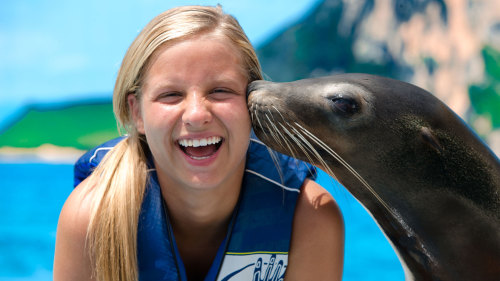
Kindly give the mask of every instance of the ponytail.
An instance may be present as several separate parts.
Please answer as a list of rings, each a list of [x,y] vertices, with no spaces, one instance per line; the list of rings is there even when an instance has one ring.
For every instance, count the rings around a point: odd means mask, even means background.
[[[143,144],[139,138],[128,137],[116,145],[105,157],[90,177],[90,185],[93,186],[94,200],[91,211],[87,240],[96,279],[108,281],[130,281],[138,279],[137,259],[137,233],[138,221],[147,179],[147,167]]]

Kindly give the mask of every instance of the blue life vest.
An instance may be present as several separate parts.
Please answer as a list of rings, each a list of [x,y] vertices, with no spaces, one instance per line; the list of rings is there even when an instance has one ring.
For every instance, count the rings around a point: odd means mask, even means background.
[[[300,188],[306,178],[316,178],[316,171],[311,165],[273,151],[278,163],[273,162],[268,148],[253,136],[247,152],[246,168],[239,200],[234,212],[226,237],[220,247],[204,281],[223,280],[283,280],[287,265],[295,207]],[[187,280],[185,269],[177,248],[158,182],[156,172],[151,170],[139,218],[137,247],[138,255],[139,280],[144,281],[149,280]],[[118,138],[93,149],[79,159],[75,165],[75,186],[89,175],[106,153],[122,139]]]

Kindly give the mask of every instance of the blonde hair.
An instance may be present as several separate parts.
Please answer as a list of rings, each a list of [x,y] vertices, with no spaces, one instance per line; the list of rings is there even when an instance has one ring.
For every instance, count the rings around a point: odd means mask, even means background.
[[[244,68],[248,76],[248,81],[262,79],[261,69],[253,47],[235,18],[223,12],[221,7],[186,6],[167,10],[153,19],[141,32],[133,42],[125,55],[117,77],[113,95],[114,114],[120,127],[126,130],[130,135],[114,147],[104,158],[89,179],[92,186],[95,197],[91,213],[87,239],[95,277],[99,280],[138,280],[137,253],[137,229],[142,202],[148,177],[147,172],[146,155],[148,148],[145,138],[139,135],[132,118],[131,110],[128,105],[128,95],[133,94],[140,100],[143,80],[156,50],[162,46],[175,43],[194,35],[215,32],[230,40],[241,53]]]

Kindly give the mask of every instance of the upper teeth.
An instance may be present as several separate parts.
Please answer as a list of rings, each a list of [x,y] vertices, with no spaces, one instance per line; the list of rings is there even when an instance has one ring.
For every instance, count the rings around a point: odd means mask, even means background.
[[[214,136],[214,137],[205,138],[199,139],[183,139],[179,140],[179,144],[182,146],[187,147],[194,147],[205,146],[219,143],[221,141],[221,137]]]

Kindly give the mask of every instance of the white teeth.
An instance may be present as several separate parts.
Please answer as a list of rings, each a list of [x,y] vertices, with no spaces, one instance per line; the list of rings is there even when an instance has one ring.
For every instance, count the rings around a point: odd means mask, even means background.
[[[206,138],[200,139],[182,139],[178,141],[180,146],[187,147],[194,147],[205,146],[219,143],[222,139],[221,137],[215,136],[213,137]]]
[[[200,146],[200,141],[195,139],[194,141],[193,139],[193,147],[197,147]]]
[[[192,159],[197,160],[202,160],[210,158],[208,157],[210,156],[202,157],[190,156]]]

